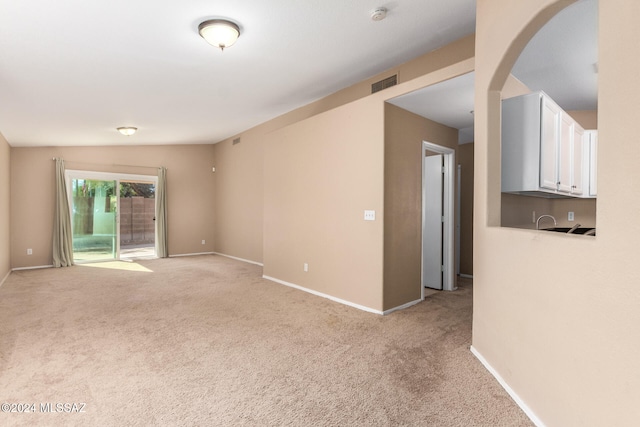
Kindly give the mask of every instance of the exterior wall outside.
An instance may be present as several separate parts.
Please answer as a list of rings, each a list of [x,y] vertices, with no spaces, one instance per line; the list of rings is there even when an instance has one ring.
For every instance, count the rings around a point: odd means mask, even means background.
[[[157,166],[167,166],[168,233],[169,255],[209,252],[213,250],[214,175],[211,170],[213,163],[213,151],[210,145],[168,146],[96,147],[57,147],[11,148],[11,224],[12,230],[11,259],[13,268],[52,265],[52,231],[55,182],[54,178],[55,164],[52,157],[64,157],[67,169],[147,175],[155,175]],[[118,164],[148,166],[152,168],[113,166]],[[33,255],[26,255],[26,248],[33,248]],[[202,240],[206,241],[205,245],[200,244]]]
[[[482,0],[477,3],[475,140],[474,297],[473,347],[525,404],[541,425],[634,426],[640,418],[640,371],[637,360],[640,344],[636,338],[640,333],[639,291],[640,273],[632,268],[637,259],[637,242],[640,237],[640,224],[622,217],[620,212],[637,212],[640,208],[640,195],[629,191],[640,178],[637,168],[640,148],[636,142],[636,116],[640,106],[640,88],[636,83],[640,59],[629,50],[640,36],[636,18],[640,15],[640,3],[599,1],[599,106],[597,123],[599,132],[597,224],[598,236],[588,239],[500,227],[501,198],[500,189],[500,89],[519,53],[531,36],[552,16],[573,1],[514,2],[509,0]]]
[[[10,212],[11,208],[10,193],[10,162],[11,156],[10,147],[4,137],[0,133],[0,284],[9,273],[11,268],[11,261],[10,244],[11,240],[10,225]]]
[[[391,104],[385,103],[384,190],[384,311],[421,298],[421,290],[422,190],[422,145],[424,141],[454,149],[458,148],[458,131],[410,112]]]
[[[155,240],[155,198],[133,197],[119,197],[120,223],[120,239],[121,245],[133,245],[147,243],[153,243]]]

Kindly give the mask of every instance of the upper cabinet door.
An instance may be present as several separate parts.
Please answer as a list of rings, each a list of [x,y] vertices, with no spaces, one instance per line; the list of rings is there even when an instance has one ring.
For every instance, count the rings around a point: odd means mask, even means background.
[[[540,187],[552,190],[558,190],[558,158],[560,139],[560,122],[562,114],[562,110],[552,101],[547,97],[542,97],[541,139],[540,166]]]
[[[571,144],[572,157],[571,161],[572,177],[571,193],[577,196],[581,196],[584,194],[585,178],[584,174],[585,168],[584,156],[585,144],[585,132],[583,128],[576,123],[574,123]]]
[[[558,191],[566,193],[570,193],[572,189],[572,172],[571,168],[572,156],[572,142],[575,123],[571,117],[566,114],[562,114],[561,117],[558,166]]]

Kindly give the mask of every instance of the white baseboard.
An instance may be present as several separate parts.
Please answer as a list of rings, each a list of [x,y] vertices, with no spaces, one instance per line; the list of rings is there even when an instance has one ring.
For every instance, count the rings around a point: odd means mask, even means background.
[[[326,294],[313,290],[288,282],[268,276],[264,275],[263,274],[263,278],[286,286],[290,287],[318,296],[364,311],[380,315],[385,314],[379,310],[375,310],[371,308],[364,306],[345,300]]]
[[[473,279],[473,275],[463,274],[459,274],[460,277],[464,278]]]
[[[0,280],[0,287],[1,287],[9,276],[11,274],[12,270],[9,270],[2,280]]]
[[[217,252],[213,252],[213,254],[221,256],[240,261],[256,265],[263,267],[263,263],[258,262],[233,256]]]
[[[12,268],[12,271],[30,270],[37,269],[52,268],[55,266],[53,265],[42,265],[40,266],[21,267]]]
[[[195,253],[179,254],[169,255],[169,258],[180,257],[198,256],[201,255],[212,255],[215,253],[213,252],[202,252],[200,253]]]
[[[407,308],[422,302],[422,299],[417,299],[419,300],[412,301],[397,307],[386,310],[382,312],[383,315],[387,315],[393,312]]]
[[[494,377],[516,403],[537,427],[545,427],[544,423],[539,419],[531,409],[504,380],[500,375],[488,362],[472,345],[470,350],[474,355]]]

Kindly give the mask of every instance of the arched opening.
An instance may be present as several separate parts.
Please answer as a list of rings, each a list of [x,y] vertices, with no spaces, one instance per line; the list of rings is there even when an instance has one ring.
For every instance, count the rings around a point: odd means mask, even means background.
[[[488,172],[489,186],[488,225],[527,229],[541,229],[560,232],[595,234],[597,110],[597,0],[578,1],[558,1],[538,13],[518,35],[508,48],[490,82],[488,101],[489,141],[500,141],[500,145],[491,143]]]

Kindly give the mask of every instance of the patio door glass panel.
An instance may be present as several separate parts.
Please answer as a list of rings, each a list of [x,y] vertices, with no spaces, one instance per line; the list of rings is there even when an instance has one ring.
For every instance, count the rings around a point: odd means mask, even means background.
[[[139,180],[120,180],[119,205],[120,259],[129,258],[156,257],[156,252],[155,242],[156,238],[155,195],[155,182],[151,182]]]
[[[107,180],[76,178],[71,178],[71,185],[72,222],[74,261],[85,261],[117,259],[118,253],[118,241],[117,214],[118,210],[117,181],[113,180]]]

